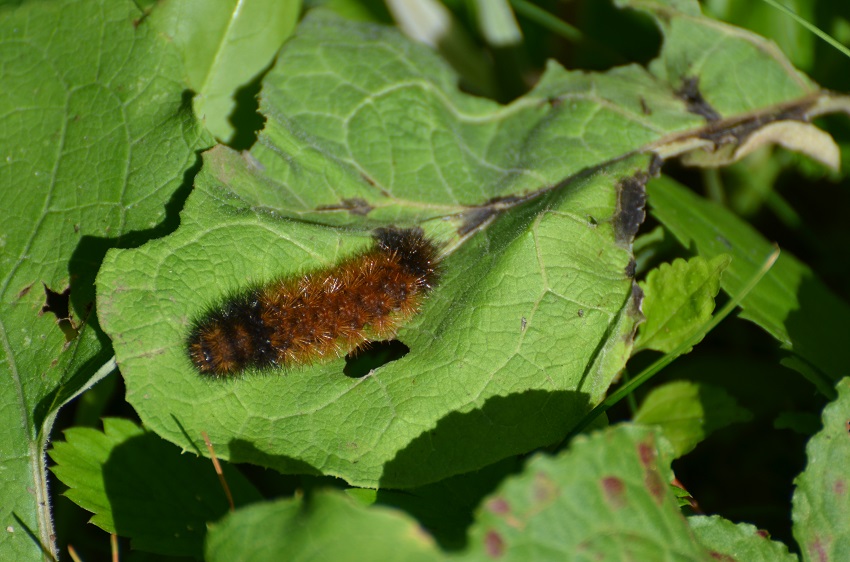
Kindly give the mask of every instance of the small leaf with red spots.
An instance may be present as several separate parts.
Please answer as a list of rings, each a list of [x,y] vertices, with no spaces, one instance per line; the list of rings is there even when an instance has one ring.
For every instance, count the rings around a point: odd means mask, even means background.
[[[845,377],[837,384],[838,398],[823,410],[823,429],[813,436],[806,448],[808,462],[804,471],[796,480],[797,487],[794,494],[792,515],[794,535],[801,549],[804,561],[823,562],[836,562],[850,560],[850,475],[850,441],[847,437],[847,420],[850,413],[850,378]]]

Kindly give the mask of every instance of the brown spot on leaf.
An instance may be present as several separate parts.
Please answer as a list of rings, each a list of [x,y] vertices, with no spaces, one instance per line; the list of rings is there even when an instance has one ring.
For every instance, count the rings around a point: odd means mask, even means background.
[[[459,235],[464,236],[476,230],[494,218],[500,213],[517,205],[528,200],[536,194],[529,196],[516,196],[494,197],[482,205],[475,207],[471,207],[463,213],[463,222],[458,230]]]
[[[350,199],[343,199],[340,205],[333,205],[321,206],[316,209],[319,211],[335,211],[342,210],[347,211],[353,215],[360,216],[367,216],[374,208],[365,200],[361,198],[352,198]]]
[[[836,496],[843,496],[846,492],[846,480],[842,479],[835,480],[833,487],[833,491]]]
[[[631,244],[640,226],[646,218],[645,208],[646,198],[645,185],[649,178],[648,174],[644,172],[639,172],[633,176],[625,178],[617,185],[617,208],[614,218],[615,235],[619,244]]]
[[[644,468],[654,470],[657,453],[653,441],[648,442],[642,442],[638,444],[638,450],[641,462]]]
[[[626,266],[624,270],[625,275],[629,278],[634,278],[636,271],[636,262],[633,257]]]
[[[510,512],[510,506],[504,498],[497,497],[493,498],[487,502],[486,506],[488,510],[495,514],[502,515],[506,514]]]
[[[815,535],[814,539],[807,549],[810,554],[809,558],[812,560],[816,560],[820,562],[829,562],[829,558],[827,545],[823,544],[819,535]]]
[[[558,497],[559,493],[559,489],[556,483],[552,481],[550,477],[546,474],[539,471],[535,476],[533,486],[532,488],[534,500],[539,503],[548,504]]]
[[[686,107],[689,112],[702,116],[709,122],[717,121],[721,119],[721,115],[704,99],[699,88],[699,77],[686,78],[682,86],[675,94],[685,102]]]
[[[35,283],[30,283],[21,290],[16,296],[17,299],[20,299],[26,296],[30,291],[34,284]]]
[[[729,555],[717,552],[718,551],[710,551],[709,554],[713,560],[718,560],[726,562],[735,562],[737,559]]]
[[[643,441],[638,444],[638,450],[640,461],[645,470],[644,479],[644,484],[657,503],[661,504],[664,498],[665,490],[665,485],[656,467],[657,451],[651,438],[647,441]]]
[[[620,478],[613,476],[602,477],[601,483],[602,489],[606,500],[613,508],[618,509],[626,506],[625,489],[624,482]]]
[[[485,534],[484,543],[485,551],[490,558],[498,558],[503,555],[505,546],[502,538],[500,534],[494,530],[490,530]]]
[[[661,504],[664,498],[665,486],[658,472],[653,470],[645,472],[644,482],[647,489],[657,503]]]

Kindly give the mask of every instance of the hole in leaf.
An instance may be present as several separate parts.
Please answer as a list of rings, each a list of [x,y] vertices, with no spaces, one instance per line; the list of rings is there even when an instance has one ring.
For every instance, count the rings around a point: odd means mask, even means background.
[[[64,334],[67,343],[77,337],[78,332],[77,328],[74,324],[70,314],[70,286],[61,293],[52,290],[45,284],[43,284],[45,291],[45,303],[41,310],[41,314],[47,313],[51,313],[55,315],[57,324]]]
[[[409,347],[397,340],[383,341],[369,341],[361,345],[345,356],[346,364],[342,372],[347,376],[353,378],[361,378],[367,375],[373,370],[404,356],[410,351]]]

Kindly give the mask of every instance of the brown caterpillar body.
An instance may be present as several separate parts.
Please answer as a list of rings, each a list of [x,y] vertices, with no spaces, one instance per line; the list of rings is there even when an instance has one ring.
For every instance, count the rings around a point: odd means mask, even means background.
[[[423,299],[438,280],[438,249],[419,228],[405,229],[386,228],[375,231],[375,247],[344,260],[336,266],[315,271],[300,277],[287,278],[237,294],[204,314],[193,323],[187,341],[188,356],[201,374],[224,377],[250,368],[265,368],[304,364],[345,354],[372,338],[383,339],[392,337],[403,322],[419,311]]]

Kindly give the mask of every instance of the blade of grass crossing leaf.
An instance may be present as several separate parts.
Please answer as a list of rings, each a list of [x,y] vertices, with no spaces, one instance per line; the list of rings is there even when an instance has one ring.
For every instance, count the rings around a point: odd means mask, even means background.
[[[609,396],[594,408],[573,428],[558,448],[563,446],[573,437],[589,426],[598,416],[605,412],[624,397],[629,395],[640,386],[682,354],[699,342],[703,337],[717,326],[725,317],[729,315],[760,281],[771,268],[779,256],[780,251],[778,247],[766,259],[761,267],[740,292],[733,298],[715,315],[708,321],[693,335],[670,353],[665,355],[648,367]]]
[[[774,0],[762,0],[767,4],[787,14],[799,24],[830,45],[849,58],[850,58],[850,50],[826,33],[804,19],[787,7]]]

